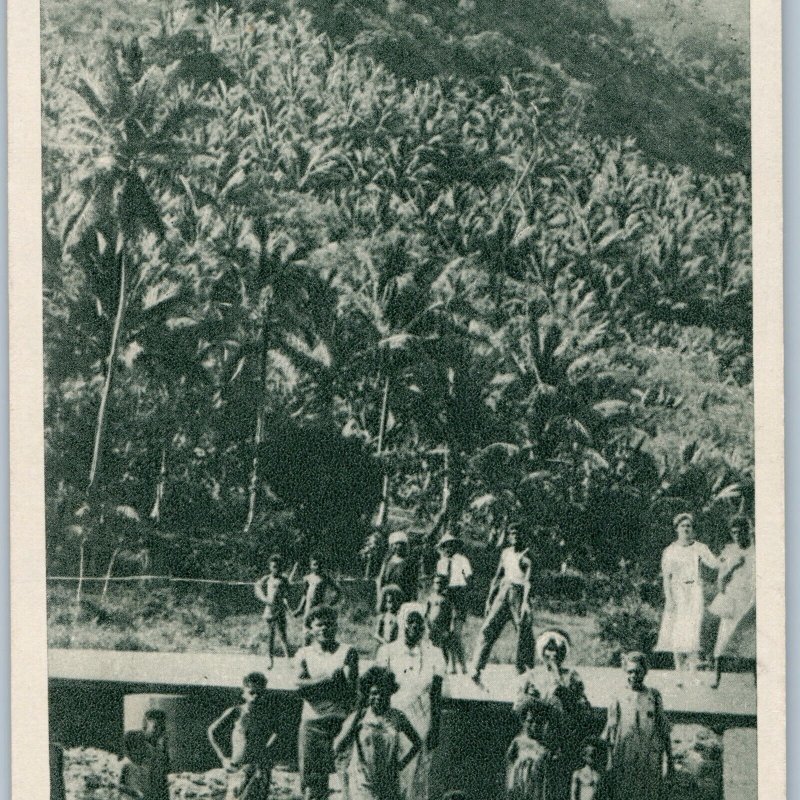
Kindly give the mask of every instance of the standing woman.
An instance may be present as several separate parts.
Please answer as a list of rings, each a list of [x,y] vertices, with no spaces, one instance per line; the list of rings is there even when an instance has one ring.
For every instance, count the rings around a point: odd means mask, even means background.
[[[575,670],[565,665],[569,655],[570,641],[566,632],[556,629],[550,629],[542,633],[536,640],[536,659],[544,665],[544,670],[531,669],[522,676],[515,710],[521,707],[527,698],[540,694],[543,700],[553,707],[552,726],[557,731],[558,747],[553,748],[555,759],[553,774],[556,789],[563,797],[568,794],[571,775],[580,765],[582,745],[592,729],[591,706],[586,696],[583,681]]]
[[[380,648],[376,657],[376,665],[389,669],[394,674],[398,684],[398,690],[393,699],[393,706],[405,714],[422,740],[422,748],[405,768],[400,777],[401,797],[405,800],[429,800],[429,774],[433,752],[438,745],[441,714],[441,698],[443,678],[446,667],[442,651],[425,640],[424,606],[416,603],[409,603],[400,608],[400,635],[397,640]]]
[[[693,515],[689,513],[681,513],[674,518],[673,523],[678,538],[663,551],[661,564],[665,602],[665,607],[655,651],[673,652],[676,670],[694,670],[698,667],[701,628],[704,614],[704,595],[700,567],[701,563],[712,569],[719,569],[719,562],[707,546],[694,538]],[[683,686],[679,679],[678,686]]]
[[[718,579],[719,592],[709,607],[709,611],[720,618],[714,654],[715,662],[715,676],[712,688],[719,687],[724,659],[733,658],[755,662],[756,623],[755,614],[755,548],[751,538],[747,520],[735,517],[730,526],[732,542],[724,547],[719,558],[721,564]]]
[[[298,692],[303,700],[298,746],[301,784],[304,800],[321,800],[329,795],[329,776],[336,768],[333,746],[334,740],[355,703],[358,678],[358,655],[355,649],[337,641],[337,612],[329,606],[316,606],[307,616],[306,625],[310,634],[310,643],[299,649],[295,657]],[[347,800],[346,775],[342,765],[339,771],[342,782],[344,800]]]

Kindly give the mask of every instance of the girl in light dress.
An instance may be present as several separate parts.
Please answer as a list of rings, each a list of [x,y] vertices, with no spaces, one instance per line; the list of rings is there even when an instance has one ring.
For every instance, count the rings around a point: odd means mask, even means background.
[[[680,513],[673,520],[678,539],[663,550],[661,566],[665,599],[665,607],[655,651],[673,652],[676,669],[682,672],[696,670],[699,660],[701,628],[704,614],[704,599],[702,577],[700,568],[701,564],[711,569],[718,570],[720,563],[707,546],[694,538],[693,515],[689,513]],[[684,685],[679,678],[678,686]]]
[[[626,687],[608,708],[607,722],[603,737],[609,747],[609,768],[608,779],[612,800],[660,800],[665,780],[672,772],[670,730],[660,693],[655,689],[644,685],[644,679],[648,670],[647,658],[640,652],[631,652],[625,656],[623,664],[626,675]]]
[[[334,743],[334,752],[338,757],[350,752],[347,770],[348,800],[400,800],[400,773],[414,758],[422,746],[422,740],[404,713],[391,707],[391,698],[398,688],[393,673],[386,668],[373,666],[361,678],[359,684],[359,702],[356,710],[345,721]]]
[[[529,694],[514,708],[522,724],[522,729],[509,746],[506,757],[507,766],[506,795],[508,800],[561,800],[560,785],[556,755],[551,748],[553,740],[553,705],[534,694]]]

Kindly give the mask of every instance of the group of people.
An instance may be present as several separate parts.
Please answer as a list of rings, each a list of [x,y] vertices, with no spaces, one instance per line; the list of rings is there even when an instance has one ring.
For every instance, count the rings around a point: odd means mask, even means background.
[[[677,539],[664,550],[661,562],[665,607],[655,651],[672,652],[676,669],[683,673],[697,669],[701,661],[701,634],[708,612],[719,620],[714,651],[714,687],[718,686],[727,659],[755,661],[755,551],[747,519],[735,517],[730,526],[732,540],[717,556],[694,536],[694,519],[691,513],[680,513],[673,521]],[[509,622],[515,630],[515,665],[520,674],[533,664],[533,558],[520,530],[512,526],[507,532],[484,606],[483,620],[468,670],[462,632],[470,608],[473,568],[458,538],[446,532],[437,543],[438,558],[430,592],[423,602],[423,614],[429,641],[441,650],[448,673],[468,672],[478,684],[493,648]],[[319,605],[337,603],[342,590],[325,570],[321,556],[312,556],[303,583],[303,594],[297,609],[290,606],[287,580],[282,574],[282,557],[273,554],[269,562],[269,573],[255,584],[256,595],[264,602],[270,667],[276,638],[287,658],[289,654],[286,631],[288,612],[307,620],[310,612]],[[397,640],[400,630],[398,614],[403,604],[418,601],[418,572],[416,560],[411,558],[407,533],[398,531],[388,537],[388,551],[376,579],[376,622],[373,636],[381,646]],[[706,608],[702,567],[717,571],[717,593],[713,602]]]
[[[461,634],[468,612],[473,569],[457,538],[447,533],[437,542],[438,558],[430,595],[417,599],[418,577],[404,532],[389,536],[389,550],[377,578],[377,621],[374,633],[378,646],[373,665],[360,676],[358,650],[339,641],[335,604],[342,593],[319,556],[311,556],[300,603],[293,607],[280,555],[270,557],[268,573],[257,582],[254,590],[263,603],[271,669],[275,640],[288,658],[287,616],[302,616],[305,640],[294,656],[295,684],[303,703],[298,734],[299,772],[304,800],[321,800],[329,795],[329,775],[337,772],[344,800],[429,800],[430,765],[440,737],[443,681],[448,672],[468,672],[477,684],[503,628],[511,622],[516,632],[516,666],[520,682],[514,709],[521,727],[507,749],[505,797],[515,800],[656,800],[672,768],[669,728],[659,691],[645,685],[648,663],[645,654],[631,651],[622,659],[627,684],[608,707],[605,728],[600,732],[578,672],[567,666],[571,640],[563,630],[547,630],[534,640],[531,606],[533,562],[519,530],[512,528],[507,534],[485,604],[484,619],[468,671]],[[751,657],[755,638],[754,553],[748,522],[736,518],[731,525],[732,542],[716,557],[707,546],[695,540],[692,514],[679,514],[674,521],[676,540],[663,551],[662,563],[665,609],[656,650],[672,651],[681,677],[698,666],[705,601],[702,566],[717,571],[718,593],[708,610],[720,618],[715,651],[715,686],[727,656]],[[228,775],[227,800],[265,800],[269,797],[274,748],[281,727],[267,700],[267,678],[257,671],[244,677],[241,702],[225,711],[208,729],[208,738]],[[146,716],[143,730],[126,733],[121,789],[140,800],[167,800],[168,760],[163,712],[153,710]],[[462,800],[467,796],[453,789],[450,800]]]
[[[338,641],[336,611],[327,605],[314,608],[307,621],[310,639],[295,656],[296,684],[303,703],[298,739],[300,779],[304,800],[318,800],[329,795],[329,774],[338,773],[343,800],[429,800],[429,776],[432,757],[440,739],[441,695],[445,664],[441,651],[427,639],[422,605],[411,602],[402,606],[399,639],[380,646],[375,663],[360,676],[357,650]],[[509,800],[655,800],[672,769],[669,729],[659,692],[644,685],[648,662],[642,653],[630,653],[625,657],[626,687],[609,706],[605,728],[600,735],[579,674],[567,666],[570,638],[561,630],[548,630],[535,643],[536,657],[545,670],[527,669],[521,677],[514,709],[522,726],[507,748],[505,797]],[[261,672],[244,677],[241,703],[226,710],[208,729],[209,740],[229,775],[227,800],[266,800],[269,795],[273,747],[280,725],[265,700],[267,681]],[[465,793],[452,789],[446,797],[467,799]],[[222,729],[230,730],[224,743],[219,735]]]
[[[508,623],[512,623],[516,632],[516,665],[520,673],[533,664],[533,631],[531,605],[532,560],[517,528],[511,527],[507,534],[505,546],[501,549],[498,566],[489,588],[479,640],[469,670],[474,681],[478,684],[494,646]],[[467,673],[468,668],[462,633],[469,610],[473,569],[469,559],[462,551],[460,539],[446,532],[437,543],[438,558],[430,592],[420,606],[428,639],[441,652],[447,673]],[[283,559],[275,553],[268,561],[269,572],[255,583],[255,594],[263,602],[269,666],[273,665],[276,640],[286,658],[290,655],[287,637],[287,618],[289,614],[302,617],[306,631],[310,612],[321,605],[335,605],[341,595],[341,589],[326,569],[321,555],[311,555],[308,573],[304,576],[302,598],[297,608],[292,608],[289,598],[289,581],[283,574]],[[408,534],[397,530],[388,537],[388,551],[376,579],[376,623],[373,636],[381,646],[396,641],[400,633],[399,610],[406,604],[418,601],[419,583],[417,562],[410,556]]]
[[[718,687],[726,660],[748,661],[755,667],[756,617],[755,590],[755,550],[748,521],[740,517],[734,518],[730,524],[731,540],[716,557],[707,545],[695,540],[694,517],[689,513],[680,513],[672,520],[677,539],[662,552],[661,567],[665,606],[655,651],[673,652],[675,668],[683,673],[698,669],[702,647],[702,632],[707,609],[719,621],[713,654],[714,670],[713,688]],[[717,594],[706,610],[702,567],[717,572]],[[677,685],[683,685],[682,675]]]

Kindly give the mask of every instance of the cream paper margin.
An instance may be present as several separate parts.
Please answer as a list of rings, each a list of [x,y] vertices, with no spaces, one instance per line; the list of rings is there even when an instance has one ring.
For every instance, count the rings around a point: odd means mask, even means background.
[[[14,800],[46,800],[49,796],[43,468],[43,406],[41,269],[40,64],[38,4],[30,0],[7,0],[9,278],[10,506],[11,680],[11,786]],[[786,793],[785,643],[783,421],[782,227],[781,74],[781,39],[780,0],[751,0],[754,306],[757,592],[758,614],[758,787],[761,800],[780,800]]]

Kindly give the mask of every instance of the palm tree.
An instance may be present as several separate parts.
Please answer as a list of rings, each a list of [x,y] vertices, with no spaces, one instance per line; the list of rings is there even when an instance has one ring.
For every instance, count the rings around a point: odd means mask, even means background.
[[[111,307],[115,308],[108,339],[105,373],[95,427],[87,491],[91,496],[99,480],[109,402],[126,321],[126,314],[142,263],[155,256],[154,242],[143,242],[143,234],[151,234],[156,242],[167,230],[155,195],[158,175],[180,156],[175,138],[189,111],[183,98],[171,103],[165,95],[165,70],[144,69],[142,52],[135,40],[126,45],[103,45],[100,57],[85,63],[85,75],[75,76],[58,130],[59,141],[53,141],[53,130],[45,146],[60,151],[70,167],[54,210],[61,240],[63,259],[73,259],[83,267],[93,284],[102,316],[107,317]]]

